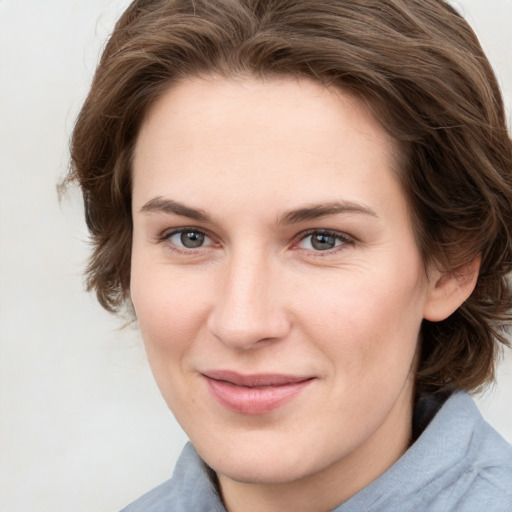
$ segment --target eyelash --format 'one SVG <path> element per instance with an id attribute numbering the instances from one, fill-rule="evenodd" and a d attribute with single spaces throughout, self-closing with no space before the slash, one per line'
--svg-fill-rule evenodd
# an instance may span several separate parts
<path id="1" fill-rule="evenodd" d="M 298 234 L 293 243 L 292 248 L 296 250 L 306 250 L 320 257 L 335 253 L 347 246 L 353 246 L 356 242 L 354 238 L 345 233 L 330 230 L 320 229 L 312 229 Z M 212 240 L 214 239 L 205 231 L 199 228 L 186 226 L 179 228 L 173 229 L 165 232 L 157 238 L 157 243 L 168 243 L 171 251 L 182 254 L 190 254 L 202 249 L 209 246 L 200 246 L 196 248 L 186 248 L 170 242 L 171 237 L 187 232 L 199 234 Z M 301 242 L 314 235 L 322 235 L 334 238 L 336 242 L 341 242 L 341 244 L 330 249 L 322 250 L 317 250 L 305 249 L 298 246 Z"/>
<path id="2" fill-rule="evenodd" d="M 193 233 L 199 234 L 212 240 L 212 237 L 205 231 L 199 228 L 188 226 L 178 228 L 166 231 L 160 236 L 158 238 L 157 243 L 168 243 L 170 249 L 174 252 L 182 254 L 190 254 L 204 248 L 204 246 L 201 246 L 195 249 L 183 247 L 170 242 L 171 236 L 177 235 L 188 232 Z"/>
<path id="3" fill-rule="evenodd" d="M 331 230 L 321 229 L 312 229 L 302 233 L 297 236 L 297 242 L 294 243 L 294 248 L 301 251 L 302 247 L 296 247 L 302 242 L 313 235 L 322 235 L 332 237 L 337 242 L 341 242 L 341 244 L 330 249 L 322 250 L 316 250 L 304 249 L 312 252 L 316 256 L 320 257 L 332 254 L 344 249 L 347 246 L 353 246 L 356 242 L 354 238 L 345 233 Z"/>

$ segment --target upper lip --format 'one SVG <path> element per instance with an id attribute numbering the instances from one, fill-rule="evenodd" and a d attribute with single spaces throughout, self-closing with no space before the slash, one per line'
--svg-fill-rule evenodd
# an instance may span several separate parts
<path id="1" fill-rule="evenodd" d="M 242 374 L 234 371 L 226 370 L 208 370 L 201 373 L 206 377 L 218 381 L 224 381 L 238 386 L 249 387 L 281 386 L 288 384 L 292 384 L 310 380 L 312 376 L 302 376 L 282 374 L 271 374 L 267 373 L 263 374 Z"/>

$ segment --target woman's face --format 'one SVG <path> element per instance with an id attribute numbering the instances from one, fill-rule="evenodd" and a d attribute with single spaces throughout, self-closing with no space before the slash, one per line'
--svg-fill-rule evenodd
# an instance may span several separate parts
<path id="1" fill-rule="evenodd" d="M 414 362 L 420 326 L 429 298 L 429 286 L 413 235 L 406 201 L 397 178 L 395 145 L 360 101 L 307 80 L 275 79 L 264 81 L 250 78 L 231 80 L 214 78 L 185 80 L 165 93 L 150 111 L 141 128 L 134 156 L 131 296 L 154 375 L 166 401 L 201 456 L 217 471 L 222 487 L 234 482 L 283 483 L 337 474 L 348 467 L 352 477 L 368 478 L 392 465 L 409 443 Z"/>

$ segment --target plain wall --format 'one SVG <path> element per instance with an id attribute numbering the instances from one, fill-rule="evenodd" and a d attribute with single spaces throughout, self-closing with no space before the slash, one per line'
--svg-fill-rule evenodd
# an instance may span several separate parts
<path id="1" fill-rule="evenodd" d="M 80 198 L 74 193 L 59 206 L 55 186 L 66 170 L 68 161 L 67 143 L 77 111 L 86 93 L 102 46 L 127 0 L 0 0 L 0 509 L 4 512 L 113 512 L 168 477 L 185 438 L 159 394 L 148 369 L 138 333 L 132 329 L 120 330 L 120 321 L 108 315 L 83 290 L 81 274 L 88 251 Z M 463 0 L 458 3 L 478 33 L 496 69 L 510 110 L 512 94 L 512 0 Z M 484 414 L 505 437 L 512 442 L 512 359 L 509 353 L 499 370 L 498 384 L 477 401 Z"/>

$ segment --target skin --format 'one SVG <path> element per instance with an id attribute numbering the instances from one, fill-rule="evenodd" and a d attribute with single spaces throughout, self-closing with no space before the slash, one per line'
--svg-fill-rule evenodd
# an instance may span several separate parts
<path id="1" fill-rule="evenodd" d="M 415 358 L 421 321 L 445 319 L 465 299 L 472 287 L 434 270 L 427 275 L 414 238 L 405 196 L 397 178 L 396 145 L 358 99 L 307 80 L 208 77 L 187 79 L 169 90 L 152 106 L 141 128 L 133 157 L 133 246 L 130 293 L 153 372 L 164 398 L 203 459 L 216 471 L 225 505 L 229 511 L 322 511 L 334 508 L 378 477 L 402 455 L 410 443 Z M 246 414 L 225 408 L 210 393 L 203 374 L 210 369 L 232 370 L 245 375 L 268 373 L 307 376 L 312 379 L 298 395 L 266 414 Z M 179 229 L 186 227 L 198 246 L 185 248 Z M 321 238 L 326 229 L 332 238 Z"/>

